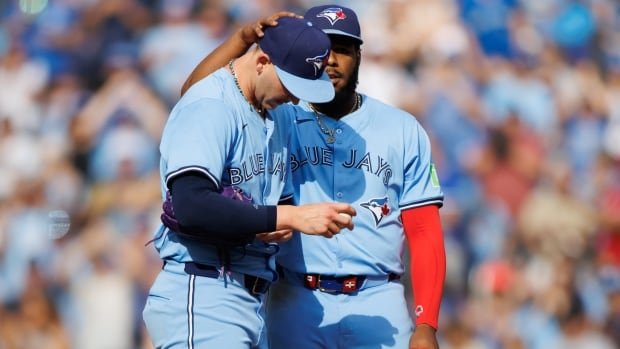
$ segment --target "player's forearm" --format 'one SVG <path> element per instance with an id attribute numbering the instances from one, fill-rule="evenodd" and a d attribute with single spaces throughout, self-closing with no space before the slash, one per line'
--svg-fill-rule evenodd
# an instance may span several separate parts
<path id="1" fill-rule="evenodd" d="M 276 230 L 287 229 L 300 230 L 304 230 L 300 221 L 300 217 L 302 213 L 301 210 L 298 206 L 290 205 L 277 205 L 276 224 Z"/>
<path id="2" fill-rule="evenodd" d="M 281 205 L 277 206 L 255 205 L 243 200 L 234 200 L 224 194 L 219 193 L 216 185 L 210 179 L 198 172 L 187 172 L 171 179 L 170 186 L 171 198 L 166 200 L 163 209 L 162 222 L 171 229 L 184 234 L 192 235 L 198 238 L 209 236 L 224 239 L 247 238 L 257 234 L 287 229 L 300 231 L 307 234 L 331 237 L 343 228 L 353 229 L 352 218 L 356 213 L 353 207 L 344 203 L 324 203 L 299 206 Z"/>
<path id="3" fill-rule="evenodd" d="M 194 69 L 184 83 L 181 90 L 181 96 L 194 84 L 223 66 L 231 59 L 239 57 L 245 53 L 252 44 L 253 43 L 247 43 L 243 40 L 241 30 L 243 29 L 239 29 L 230 37 L 204 58 Z"/>
<path id="4" fill-rule="evenodd" d="M 445 250 L 439 214 L 437 206 L 430 205 L 403 211 L 402 219 L 410 250 L 410 256 L 411 262 L 410 269 L 414 295 L 414 311 L 416 315 L 416 325 L 427 324 L 437 329 L 439 312 L 445 277 Z"/>
<path id="5" fill-rule="evenodd" d="M 257 234 L 275 230 L 276 212 L 275 206 L 262 206 L 235 200 L 225 197 L 216 191 L 215 185 L 208 178 L 189 173 L 173 180 L 171 184 L 172 202 L 175 217 L 182 228 L 182 232 L 199 237 L 206 234 L 225 239 L 230 238 L 248 237 Z"/>

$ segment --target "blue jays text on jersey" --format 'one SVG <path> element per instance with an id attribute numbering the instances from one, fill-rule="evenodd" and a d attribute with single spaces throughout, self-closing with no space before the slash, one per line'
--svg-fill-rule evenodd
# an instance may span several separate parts
<path id="1" fill-rule="evenodd" d="M 227 169 L 229 185 L 237 186 L 244 182 L 246 182 L 257 176 L 265 174 L 265 163 L 264 154 L 260 153 L 258 154 L 251 154 L 248 159 L 242 161 L 239 166 L 232 166 Z M 282 158 L 280 153 L 273 153 L 269 154 L 272 158 L 267 161 L 270 165 L 267 170 L 267 174 L 279 177 L 283 182 L 286 170 L 285 167 L 285 162 Z"/>
<path id="2" fill-rule="evenodd" d="M 347 160 L 338 165 L 347 168 L 353 168 L 366 171 L 380 177 L 384 184 L 387 185 L 392 175 L 392 171 L 391 167 L 387 161 L 379 155 L 375 155 L 369 152 L 362 154 L 358 154 L 358 149 L 350 149 Z M 297 169 L 306 165 L 318 165 L 333 166 L 333 150 L 325 146 L 303 146 L 300 153 L 291 154 L 291 171 L 296 171 Z"/>

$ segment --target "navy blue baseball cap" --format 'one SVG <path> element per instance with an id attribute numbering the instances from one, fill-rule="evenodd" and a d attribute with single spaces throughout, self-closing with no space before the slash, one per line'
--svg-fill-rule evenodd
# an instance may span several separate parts
<path id="1" fill-rule="evenodd" d="M 356 13 L 349 8 L 337 5 L 323 5 L 321 6 L 316 6 L 311 8 L 305 13 L 304 18 L 309 21 L 310 21 L 317 27 L 327 34 L 340 35 L 352 38 L 360 44 L 362 44 L 360 25 Z"/>
<path id="2" fill-rule="evenodd" d="M 276 72 L 283 85 L 291 94 L 300 99 L 313 103 L 325 103 L 331 101 L 335 94 L 334 88 L 328 76 L 324 72 L 331 49 L 331 43 L 327 35 L 319 29 L 314 27 L 311 22 L 301 19 L 289 17 L 278 18 L 278 26 L 264 28 L 264 36 L 259 40 L 258 45 L 270 58 L 275 67 Z"/>

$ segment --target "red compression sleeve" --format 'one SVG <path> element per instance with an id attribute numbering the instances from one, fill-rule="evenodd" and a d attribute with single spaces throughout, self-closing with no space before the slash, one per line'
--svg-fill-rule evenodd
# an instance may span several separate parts
<path id="1" fill-rule="evenodd" d="M 410 271 L 413 289 L 414 309 L 416 316 L 415 325 L 428 324 L 437 330 L 439 313 L 445 275 L 446 261 L 443 237 L 438 207 L 434 205 L 429 205 L 406 210 L 402 212 L 402 220 L 410 252 Z"/>

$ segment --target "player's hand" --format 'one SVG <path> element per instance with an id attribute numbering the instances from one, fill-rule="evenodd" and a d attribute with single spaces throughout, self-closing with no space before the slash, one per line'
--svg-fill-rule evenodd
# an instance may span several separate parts
<path id="1" fill-rule="evenodd" d="M 257 42 L 264 34 L 263 29 L 266 27 L 272 27 L 277 25 L 277 19 L 283 17 L 289 17 L 304 18 L 292 12 L 284 11 L 280 11 L 269 16 L 261 19 L 254 23 L 249 24 L 242 27 L 240 31 L 241 39 L 249 46 Z"/>
<path id="2" fill-rule="evenodd" d="M 285 228 L 291 228 L 309 235 L 321 235 L 325 237 L 330 238 L 339 233 L 344 228 L 353 229 L 352 217 L 356 214 L 355 210 L 351 205 L 343 203 L 322 203 L 318 204 L 311 204 L 299 206 L 278 206 L 278 222 L 284 225 Z"/>
<path id="3" fill-rule="evenodd" d="M 409 345 L 409 349 L 440 349 L 436 338 L 436 330 L 432 327 L 425 324 L 421 324 L 416 327 L 414 332 L 410 338 Z"/>
<path id="4" fill-rule="evenodd" d="M 264 242 L 269 243 L 279 243 L 289 241 L 292 237 L 293 231 L 290 229 L 285 229 L 272 232 L 257 234 L 256 237 Z"/>

